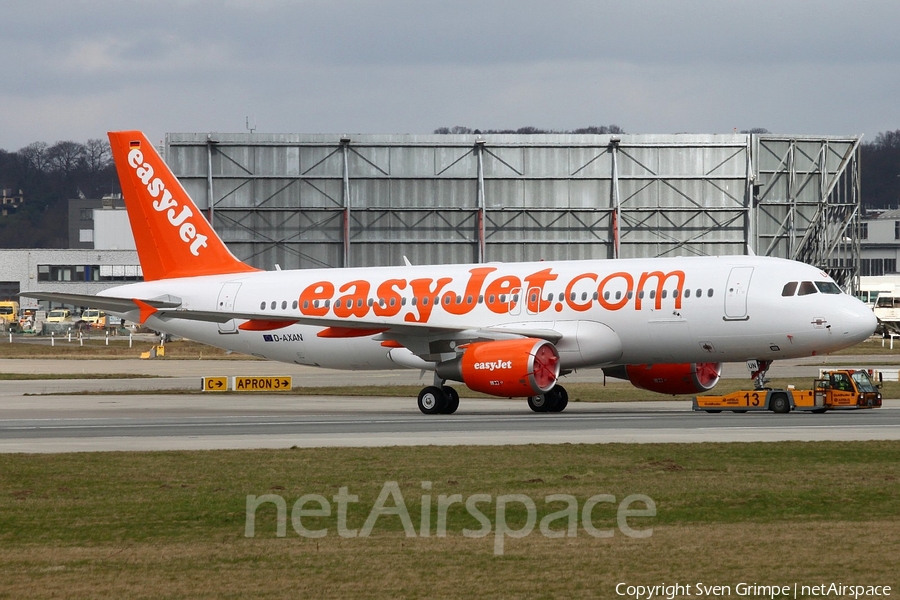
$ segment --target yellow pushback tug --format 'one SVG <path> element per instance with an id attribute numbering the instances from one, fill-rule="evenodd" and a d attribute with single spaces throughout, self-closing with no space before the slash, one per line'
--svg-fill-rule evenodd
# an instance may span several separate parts
<path id="1" fill-rule="evenodd" d="M 874 408 L 882 406 L 882 395 L 867 371 L 859 370 L 831 370 L 822 372 L 814 382 L 812 390 L 786 389 L 759 389 L 738 391 L 723 395 L 713 395 L 695 396 L 692 410 L 716 413 L 726 410 L 735 412 L 762 411 L 768 410 L 777 413 L 787 413 L 793 410 L 808 411 L 815 413 L 823 413 L 828 410 Z"/>

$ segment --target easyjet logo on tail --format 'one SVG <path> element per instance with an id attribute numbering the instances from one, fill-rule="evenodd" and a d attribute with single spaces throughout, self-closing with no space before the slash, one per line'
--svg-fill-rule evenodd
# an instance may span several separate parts
<path id="1" fill-rule="evenodd" d="M 128 153 L 128 162 L 137 177 L 146 187 L 153 200 L 152 205 L 155 211 L 165 213 L 169 223 L 178 230 L 179 237 L 185 244 L 189 244 L 190 252 L 195 256 L 199 256 L 200 249 L 207 246 L 208 237 L 197 232 L 197 227 L 191 220 L 194 216 L 192 209 L 184 204 L 180 206 L 162 180 L 154 175 L 154 169 L 149 163 L 145 162 L 143 154 L 139 147 L 131 147 Z"/>
<path id="2" fill-rule="evenodd" d="M 140 131 L 109 132 L 110 144 L 145 281 L 173 278 L 258 271 L 240 261 L 231 253 L 206 220 L 203 213 L 194 203 L 152 145 Z"/>

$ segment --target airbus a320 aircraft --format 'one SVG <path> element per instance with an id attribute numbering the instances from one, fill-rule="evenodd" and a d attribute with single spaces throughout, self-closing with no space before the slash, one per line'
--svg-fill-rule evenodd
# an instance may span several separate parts
<path id="1" fill-rule="evenodd" d="M 720 378 L 722 362 L 792 358 L 831 352 L 861 342 L 873 333 L 877 322 L 870 308 L 843 292 L 825 272 L 806 264 L 768 257 L 736 256 L 298 270 L 266 272 L 234 258 L 141 131 L 110 132 L 109 137 L 145 281 L 109 289 L 96 296 L 55 293 L 28 293 L 29 297 L 103 309 L 156 330 L 243 353 L 291 363 L 341 369 L 407 368 L 434 372 L 434 382 L 419 393 L 417 406 L 425 414 L 454 413 L 460 396 L 446 381 L 462 382 L 471 389 L 502 397 L 524 397 L 535 412 L 561 412 L 569 399 L 558 379 L 578 368 L 601 367 L 610 375 L 628 379 L 636 386 L 665 394 L 691 394 L 711 389 Z"/>

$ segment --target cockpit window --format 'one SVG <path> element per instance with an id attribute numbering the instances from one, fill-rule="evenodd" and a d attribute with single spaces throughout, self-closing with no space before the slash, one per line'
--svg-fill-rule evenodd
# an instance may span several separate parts
<path id="1" fill-rule="evenodd" d="M 814 283 L 810 281 L 805 281 L 800 283 L 798 295 L 801 296 L 817 293 L 817 289 Z"/>
<path id="2" fill-rule="evenodd" d="M 818 281 L 814 283 L 818 289 L 821 293 L 828 294 L 841 294 L 842 292 L 840 288 L 834 282 L 828 281 Z"/>
<path id="3" fill-rule="evenodd" d="M 782 292 L 782 296 L 786 297 L 791 296 L 795 294 L 798 282 L 790 282 L 784 285 Z"/>

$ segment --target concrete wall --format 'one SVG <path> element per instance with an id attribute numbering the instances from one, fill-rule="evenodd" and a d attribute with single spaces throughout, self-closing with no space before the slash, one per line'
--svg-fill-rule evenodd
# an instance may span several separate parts
<path id="1" fill-rule="evenodd" d="M 24 294 L 28 291 L 51 291 L 84 294 L 95 294 L 107 288 L 125 283 L 125 272 L 141 274 L 136 251 L 122 250 L 118 251 L 73 249 L 65 250 L 35 249 L 33 250 L 0 250 L 0 282 L 14 285 L 18 284 L 19 291 Z M 123 273 L 118 277 L 95 275 L 95 267 L 104 267 L 108 270 Z M 31 306 L 36 304 L 32 299 L 22 299 L 21 304 Z M 53 280 L 45 281 L 40 280 L 51 274 L 57 276 Z"/>

